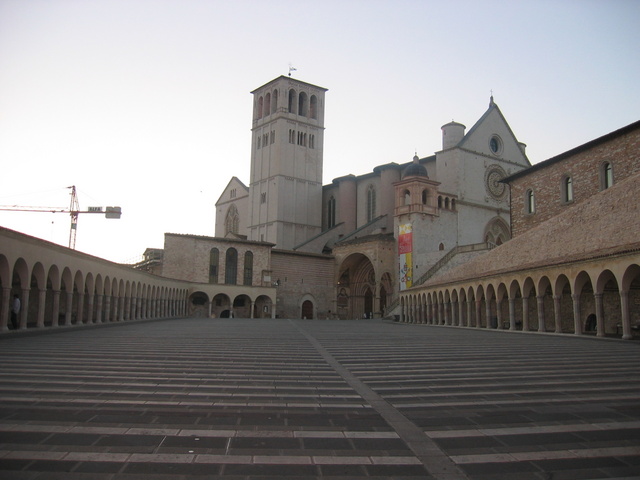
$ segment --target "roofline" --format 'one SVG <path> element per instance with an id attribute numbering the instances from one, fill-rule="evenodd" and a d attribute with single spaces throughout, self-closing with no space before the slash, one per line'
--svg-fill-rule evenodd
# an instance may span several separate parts
<path id="1" fill-rule="evenodd" d="M 201 235 L 191 234 L 184 234 L 165 232 L 164 235 L 167 236 L 177 237 L 190 238 L 198 240 L 207 240 L 226 243 L 233 243 L 250 244 L 257 245 L 265 247 L 272 247 L 276 246 L 273 243 L 239 239 L 231 239 L 224 237 L 214 237 Z"/>
<path id="2" fill-rule="evenodd" d="M 524 176 L 528 174 L 547 167 L 567 158 L 582 152 L 593 148 L 599 145 L 610 141 L 614 139 L 632 132 L 640 128 L 640 120 L 619 129 L 592 140 L 548 159 L 535 164 L 528 168 L 515 173 L 501 180 L 502 182 L 507 183 Z"/>
<path id="3" fill-rule="evenodd" d="M 282 79 L 291 80 L 311 87 L 319 89 L 325 92 L 329 90 L 326 88 L 296 79 L 289 76 L 282 75 L 272 80 L 257 88 L 250 92 L 252 94 L 265 87 Z"/>

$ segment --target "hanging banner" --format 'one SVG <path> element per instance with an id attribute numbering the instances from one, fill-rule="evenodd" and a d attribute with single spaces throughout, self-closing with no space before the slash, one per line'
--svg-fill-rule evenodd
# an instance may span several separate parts
<path id="1" fill-rule="evenodd" d="M 399 264 L 399 285 L 401 291 L 411 287 L 412 283 L 412 224 L 403 224 L 399 226 L 398 244 Z"/>

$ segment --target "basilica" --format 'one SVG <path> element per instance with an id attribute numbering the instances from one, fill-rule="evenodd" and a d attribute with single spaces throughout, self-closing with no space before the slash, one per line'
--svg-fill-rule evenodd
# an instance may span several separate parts
<path id="1" fill-rule="evenodd" d="M 349 172 L 325 185 L 322 180 L 325 120 L 325 97 L 327 89 L 283 75 L 253 90 L 251 169 L 248 183 L 233 176 L 216 203 L 216 223 L 213 237 L 166 234 L 162 275 L 198 282 L 276 288 L 276 305 L 220 297 L 202 308 L 202 315 L 304 318 L 377 318 L 393 314 L 400 292 L 420 284 L 438 272 L 446 271 L 510 239 L 509 191 L 501 180 L 530 166 L 523 143 L 519 142 L 493 98 L 484 114 L 468 129 L 462 123 L 450 122 L 442 127 L 442 143 L 431 156 L 373 166 L 371 172 L 357 176 Z M 202 258 L 185 258 L 184 251 L 202 251 Z"/>

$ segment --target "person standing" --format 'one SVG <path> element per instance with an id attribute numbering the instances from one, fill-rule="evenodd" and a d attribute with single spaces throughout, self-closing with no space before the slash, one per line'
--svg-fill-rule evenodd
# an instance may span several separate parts
<path id="1" fill-rule="evenodd" d="M 14 297 L 11 309 L 11 319 L 13 327 L 16 331 L 18 328 L 18 322 L 19 324 L 18 316 L 20 312 L 21 307 L 21 303 L 18 295 L 16 294 Z"/>

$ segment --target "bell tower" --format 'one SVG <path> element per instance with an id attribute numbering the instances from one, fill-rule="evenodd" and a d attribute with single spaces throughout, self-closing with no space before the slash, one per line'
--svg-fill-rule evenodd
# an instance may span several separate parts
<path id="1" fill-rule="evenodd" d="M 249 209 L 248 236 L 250 240 L 274 243 L 277 248 L 290 249 L 321 232 L 323 150 L 325 89 L 287 76 L 281 76 L 251 92 L 253 97 L 252 143 L 249 194 Z"/>

